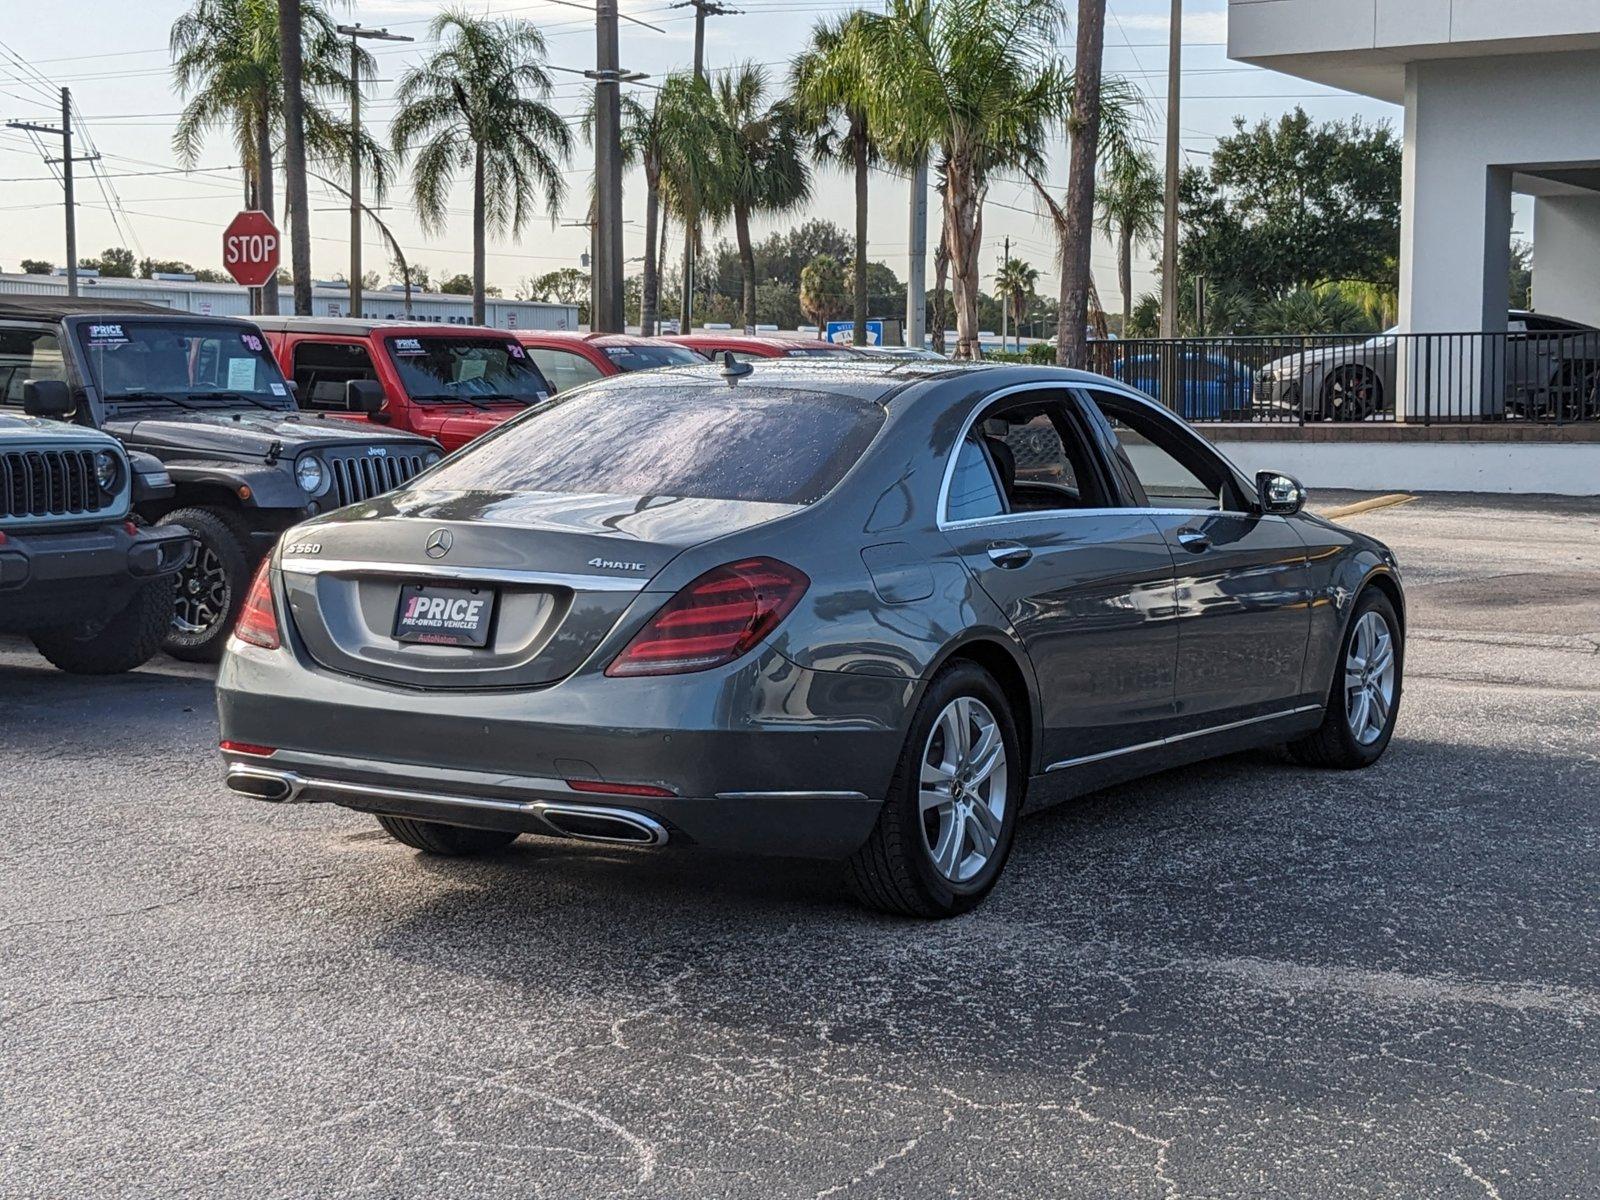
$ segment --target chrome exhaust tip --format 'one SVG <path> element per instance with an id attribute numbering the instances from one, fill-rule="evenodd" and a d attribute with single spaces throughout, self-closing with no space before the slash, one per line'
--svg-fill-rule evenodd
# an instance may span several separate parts
<path id="1" fill-rule="evenodd" d="M 225 783 L 232 792 L 252 798 L 277 803 L 291 802 L 295 797 L 297 789 L 295 779 L 292 773 L 235 763 L 228 766 Z"/>
<path id="2" fill-rule="evenodd" d="M 630 810 L 597 806 L 542 803 L 537 806 L 539 817 L 559 836 L 593 842 L 642 846 L 660 846 L 668 841 L 667 829 L 652 817 Z"/>

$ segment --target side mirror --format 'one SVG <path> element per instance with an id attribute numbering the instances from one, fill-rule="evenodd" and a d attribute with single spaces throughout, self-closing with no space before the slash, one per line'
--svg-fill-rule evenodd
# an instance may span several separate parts
<path id="1" fill-rule="evenodd" d="M 1255 476 L 1259 505 L 1263 513 L 1277 515 L 1293 515 L 1301 510 L 1307 500 L 1307 490 L 1294 478 L 1277 472 L 1261 471 Z"/>
<path id="2" fill-rule="evenodd" d="M 46 380 L 26 380 L 23 385 L 24 410 L 27 415 L 44 418 L 56 418 L 68 416 L 74 412 L 75 406 L 70 387 L 64 380 L 50 379 Z"/>
<path id="3" fill-rule="evenodd" d="M 346 386 L 346 403 L 349 411 L 370 414 L 377 412 L 381 409 L 386 399 L 383 385 L 376 380 L 360 379 L 351 379 Z"/>

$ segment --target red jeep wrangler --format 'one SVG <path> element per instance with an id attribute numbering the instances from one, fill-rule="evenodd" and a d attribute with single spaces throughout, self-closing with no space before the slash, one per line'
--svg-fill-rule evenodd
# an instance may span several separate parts
<path id="1" fill-rule="evenodd" d="M 451 452 L 554 392 L 543 374 L 513 333 L 481 327 L 339 318 L 264 316 L 258 320 L 285 376 L 294 383 L 300 408 L 359 421 L 370 421 L 432 437 Z"/>

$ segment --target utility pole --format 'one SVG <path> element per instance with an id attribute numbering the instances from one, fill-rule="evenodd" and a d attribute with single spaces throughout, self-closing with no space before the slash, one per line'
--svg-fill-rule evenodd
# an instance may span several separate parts
<path id="1" fill-rule="evenodd" d="M 411 37 L 389 33 L 386 29 L 369 29 L 358 24 L 337 26 L 336 32 L 350 38 L 350 77 L 351 145 L 349 169 L 350 261 L 349 283 L 350 287 L 349 315 L 357 318 L 363 316 L 362 207 L 360 99 L 361 92 L 359 40 L 363 38 L 395 42 L 413 42 Z"/>
<path id="2" fill-rule="evenodd" d="M 705 21 L 708 16 L 733 15 L 743 11 L 728 7 L 714 0 L 681 0 L 670 7 L 692 7 L 695 11 L 694 73 L 697 80 L 703 80 L 706 76 L 704 60 L 704 39 Z M 692 330 L 694 275 L 695 229 L 686 226 L 685 237 L 681 317 L 679 334 L 689 334 Z"/>
<path id="3" fill-rule="evenodd" d="M 309 205 L 307 191 L 302 56 L 302 15 L 298 2 L 278 5 L 279 60 L 282 72 L 286 214 L 289 227 L 294 311 L 298 315 L 310 315 L 312 310 L 312 287 L 310 255 Z"/>
<path id="4" fill-rule="evenodd" d="M 593 257 L 594 302 L 590 323 L 591 331 L 618 332 L 624 331 L 622 216 L 622 183 L 620 133 L 621 117 L 618 18 L 617 0 L 596 0 L 596 70 L 589 74 L 595 81 L 595 144 L 596 200 Z"/>
<path id="5" fill-rule="evenodd" d="M 73 156 L 72 149 L 70 89 L 64 86 L 60 88 L 61 106 L 61 126 L 57 127 L 18 121 L 7 122 L 7 127 L 32 133 L 60 137 L 62 141 L 62 157 L 58 160 L 45 158 L 47 164 L 59 164 L 62 168 L 62 180 L 64 192 L 67 286 L 69 296 L 75 297 L 79 294 L 77 273 L 78 267 L 75 221 L 75 209 L 73 163 L 97 160 L 100 156 L 96 154 Z"/>
<path id="6" fill-rule="evenodd" d="M 1178 179 L 1180 168 L 1180 104 L 1182 0 L 1172 0 L 1169 35 L 1165 156 L 1165 185 L 1162 264 L 1162 298 L 1159 335 L 1163 338 L 1175 338 L 1177 334 L 1178 281 L 1177 276 L 1178 229 Z"/>
<path id="7" fill-rule="evenodd" d="M 924 347 L 926 314 L 926 255 L 928 204 L 928 168 L 926 158 L 921 156 L 912 171 L 909 219 L 909 254 L 907 278 L 907 303 L 904 332 L 904 345 L 920 350 Z"/>
<path id="8" fill-rule="evenodd" d="M 1003 354 L 1007 349 L 1009 297 L 1005 294 L 1003 282 L 1003 274 L 1010 258 L 1009 251 L 1010 240 L 1008 235 L 1004 238 L 1001 265 L 1002 274 L 997 277 L 997 289 L 1002 309 L 1002 341 L 1001 350 Z"/>

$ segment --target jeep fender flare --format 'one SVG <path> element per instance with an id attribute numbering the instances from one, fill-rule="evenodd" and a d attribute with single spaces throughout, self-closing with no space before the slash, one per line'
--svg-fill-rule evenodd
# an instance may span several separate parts
<path id="1" fill-rule="evenodd" d="M 176 504 L 186 504 L 185 490 L 201 487 L 226 489 L 240 507 L 265 510 L 291 510 L 302 513 L 312 498 L 298 484 L 291 471 L 280 467 L 197 460 L 171 460 L 164 464 L 177 489 Z"/>

